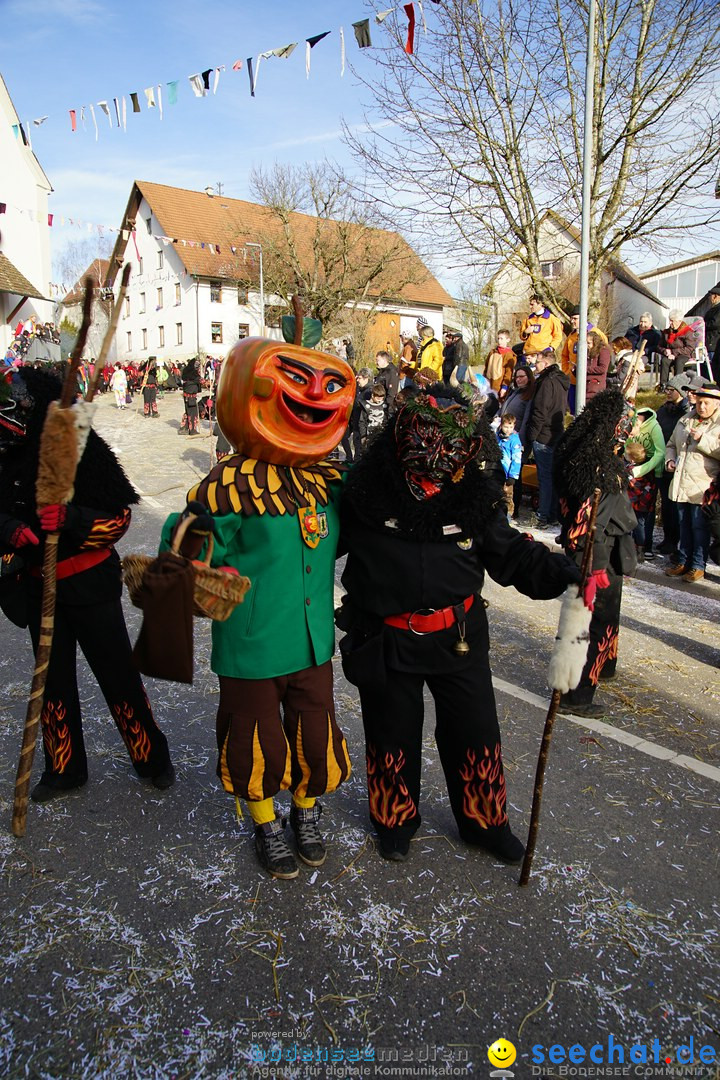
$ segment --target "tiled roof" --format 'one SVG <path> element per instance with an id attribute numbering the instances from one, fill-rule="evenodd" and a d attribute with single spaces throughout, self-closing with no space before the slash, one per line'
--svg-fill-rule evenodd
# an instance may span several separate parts
<path id="1" fill-rule="evenodd" d="M 5 255 L 0 252 L 0 292 L 13 294 L 41 300 L 46 300 L 10 261 Z"/>
<path id="2" fill-rule="evenodd" d="M 253 249 L 245 252 L 242 245 L 256 243 L 265 235 L 279 232 L 278 223 L 266 208 L 255 203 L 143 181 L 135 181 L 121 228 L 128 228 L 128 219 L 135 221 L 141 197 L 145 198 L 158 222 L 163 235 L 172 239 L 174 248 L 188 273 L 196 276 L 221 280 L 241 281 L 256 277 Z M 378 277 L 373 295 L 422 304 L 445 306 L 453 304 L 451 297 L 427 269 L 421 259 L 399 235 L 382 229 L 372 229 L 370 235 L 381 251 L 383 244 L 401 247 L 398 261 L 406 262 L 407 276 L 416 279 L 416 283 L 403 286 L 398 295 L 388 295 L 382 287 L 382 276 Z M 311 244 L 318 218 L 294 212 L 291 219 L 301 258 L 307 251 L 309 264 Z M 117 273 L 126 243 L 121 235 L 113 255 L 109 284 Z M 396 270 L 389 270 L 388 282 L 398 275 Z M 210 245 L 219 245 L 220 253 L 211 250 Z M 361 233 L 367 242 L 367 229 Z"/>
<path id="3" fill-rule="evenodd" d="M 99 288 L 104 287 L 105 281 L 110 263 L 110 259 L 101 259 L 99 258 L 94 260 L 80 277 L 71 290 L 62 300 L 62 305 L 67 306 L 78 303 L 82 303 L 84 296 L 84 282 L 88 276 L 92 277 L 97 283 Z"/>

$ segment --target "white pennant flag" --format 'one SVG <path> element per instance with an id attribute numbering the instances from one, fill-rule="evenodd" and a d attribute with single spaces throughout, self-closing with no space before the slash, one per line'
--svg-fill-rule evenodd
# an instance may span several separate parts
<path id="1" fill-rule="evenodd" d="M 112 120 L 108 103 L 107 101 L 99 101 L 97 104 L 102 110 L 108 118 L 110 128 L 112 128 Z"/>
<path id="2" fill-rule="evenodd" d="M 144 88 L 144 93 L 146 97 L 148 109 L 149 108 L 155 107 L 154 87 Z"/>
<path id="3" fill-rule="evenodd" d="M 188 77 L 193 91 L 196 97 L 201 97 L 205 96 L 207 92 L 204 85 L 203 79 L 201 74 L 197 73 Z"/>
<path id="4" fill-rule="evenodd" d="M 161 121 L 163 117 L 163 111 L 162 92 L 161 85 L 157 85 L 157 100 L 159 111 Z"/>
<path id="5" fill-rule="evenodd" d="M 376 24 L 381 24 L 396 8 L 392 8 L 376 14 L 375 18 Z"/>
<path id="6" fill-rule="evenodd" d="M 423 0 L 416 0 L 419 9 L 421 14 L 423 30 L 424 33 L 427 34 L 427 28 L 422 1 Z"/>
<path id="7" fill-rule="evenodd" d="M 341 77 L 345 76 L 344 75 L 345 67 L 345 49 L 344 28 L 340 27 L 339 31 L 341 48 Z"/>
<path id="8" fill-rule="evenodd" d="M 97 122 L 94 108 L 92 104 L 90 104 L 89 107 L 91 114 L 95 130 L 95 141 L 98 141 L 99 134 Z"/>

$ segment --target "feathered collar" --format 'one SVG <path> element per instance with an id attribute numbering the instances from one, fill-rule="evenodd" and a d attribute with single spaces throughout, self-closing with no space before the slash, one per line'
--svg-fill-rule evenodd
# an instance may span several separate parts
<path id="1" fill-rule="evenodd" d="M 326 460 L 306 467 L 295 467 L 275 465 L 236 453 L 218 463 L 205 478 L 188 492 L 188 501 L 198 500 L 209 508 L 211 512 L 220 514 L 241 513 L 247 516 L 268 514 L 269 516 L 296 515 L 299 507 L 326 506 L 330 499 L 329 485 L 342 479 L 346 467 Z"/>
<path id="2" fill-rule="evenodd" d="M 346 507 L 367 524 L 375 528 L 384 529 L 389 521 L 394 523 L 391 527 L 419 542 L 457 540 L 457 532 L 450 535 L 443 528 L 456 524 L 464 536 L 480 537 L 500 509 L 506 513 L 502 498 L 502 478 L 495 466 L 500 457 L 497 442 L 493 439 L 494 447 L 488 447 L 488 460 L 470 462 L 460 482 L 446 484 L 436 496 L 421 502 L 413 497 L 408 487 L 395 452 L 394 433 L 392 425 L 375 437 L 365 454 L 351 470 L 342 498 L 341 511 Z"/>

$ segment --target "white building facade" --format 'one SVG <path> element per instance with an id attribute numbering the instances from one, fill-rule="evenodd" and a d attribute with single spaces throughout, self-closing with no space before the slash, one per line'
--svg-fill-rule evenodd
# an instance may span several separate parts
<path id="1" fill-rule="evenodd" d="M 2 176 L 2 198 L 5 208 L 0 218 L 0 250 L 12 265 L 33 288 L 36 295 L 24 298 L 25 294 L 0 289 L 0 346 L 3 356 L 12 339 L 12 327 L 20 320 L 26 320 L 35 314 L 40 322 L 53 321 L 53 306 L 50 297 L 51 262 L 50 257 L 50 230 L 48 220 L 48 197 L 53 189 L 34 153 L 21 134 L 21 123 L 4 82 L 0 76 L 0 157 Z"/>
<path id="2" fill-rule="evenodd" d="M 261 236 L 264 209 L 258 205 L 137 180 L 133 186 L 119 237 L 110 260 L 107 282 L 117 296 L 122 267 L 131 264 L 131 275 L 116 337 L 117 358 L 122 362 L 141 361 L 151 357 L 181 364 L 196 355 L 224 357 L 236 341 L 250 335 L 282 339 L 278 312 L 287 310 L 287 299 L 263 293 L 262 246 L 256 237 Z M 439 337 L 443 326 L 443 306 L 451 298 L 412 252 L 423 273 L 418 286 L 407 286 L 401 299 L 347 305 L 359 313 L 367 309 L 370 329 L 365 338 L 366 356 L 387 345 L 399 351 L 401 333 L 416 335 L 418 321 L 429 323 Z"/>
<path id="3" fill-rule="evenodd" d="M 720 251 L 715 250 L 697 257 L 666 265 L 639 275 L 648 288 L 662 299 L 669 309 L 677 309 L 684 314 L 692 310 L 720 280 Z M 665 326 L 666 322 L 660 325 Z"/>

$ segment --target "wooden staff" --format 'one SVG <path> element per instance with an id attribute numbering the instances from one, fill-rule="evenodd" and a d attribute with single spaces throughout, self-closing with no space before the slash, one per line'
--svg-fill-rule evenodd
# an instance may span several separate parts
<path id="1" fill-rule="evenodd" d="M 545 722 L 536 771 L 529 831 L 524 859 L 518 884 L 522 887 L 527 885 L 530 876 L 538 832 L 545 771 L 549 754 L 552 731 L 563 691 L 554 688 Z M 601 496 L 600 488 L 596 488 L 593 495 L 581 567 L 581 580 L 578 586 L 578 597 L 582 596 L 591 571 L 593 547 L 598 509 Z"/>
<path id="2" fill-rule="evenodd" d="M 50 409 L 46 417 L 41 438 L 37 485 L 42 476 L 45 493 L 52 492 L 52 497 L 43 499 L 43 505 L 50 505 L 54 502 L 65 503 L 71 498 L 77 464 L 77 449 L 73 423 L 69 411 L 77 390 L 77 373 L 91 323 L 91 312 L 95 282 L 89 277 L 85 283 L 82 324 L 73 350 L 71 362 L 66 375 L 58 408 Z M 53 639 L 56 593 L 56 574 L 59 533 L 53 532 L 45 535 L 42 576 L 43 582 L 40 630 L 33 677 L 26 713 L 21 750 L 17 769 L 12 820 L 12 832 L 17 838 L 25 835 L 29 786 Z M 62 457 L 55 452 L 59 442 L 52 437 L 59 433 L 59 441 L 67 451 Z"/>
<path id="3" fill-rule="evenodd" d="M 627 397 L 629 391 L 645 355 L 646 339 L 643 339 L 639 347 L 633 353 L 629 365 L 628 372 L 622 384 L 621 389 L 623 396 Z"/>
<path id="4" fill-rule="evenodd" d="M 294 340 L 294 345 L 302 345 L 303 338 L 304 316 L 302 305 L 298 296 L 294 294 L 291 299 L 295 317 Z"/>
<path id="5" fill-rule="evenodd" d="M 107 331 L 102 344 L 100 353 L 87 389 L 85 400 L 91 403 L 96 392 L 102 370 L 105 368 L 110 347 L 116 332 L 123 304 L 127 290 L 131 271 L 131 265 L 129 262 L 124 268 L 121 281 L 121 285 L 116 302 L 113 307 Z"/>

